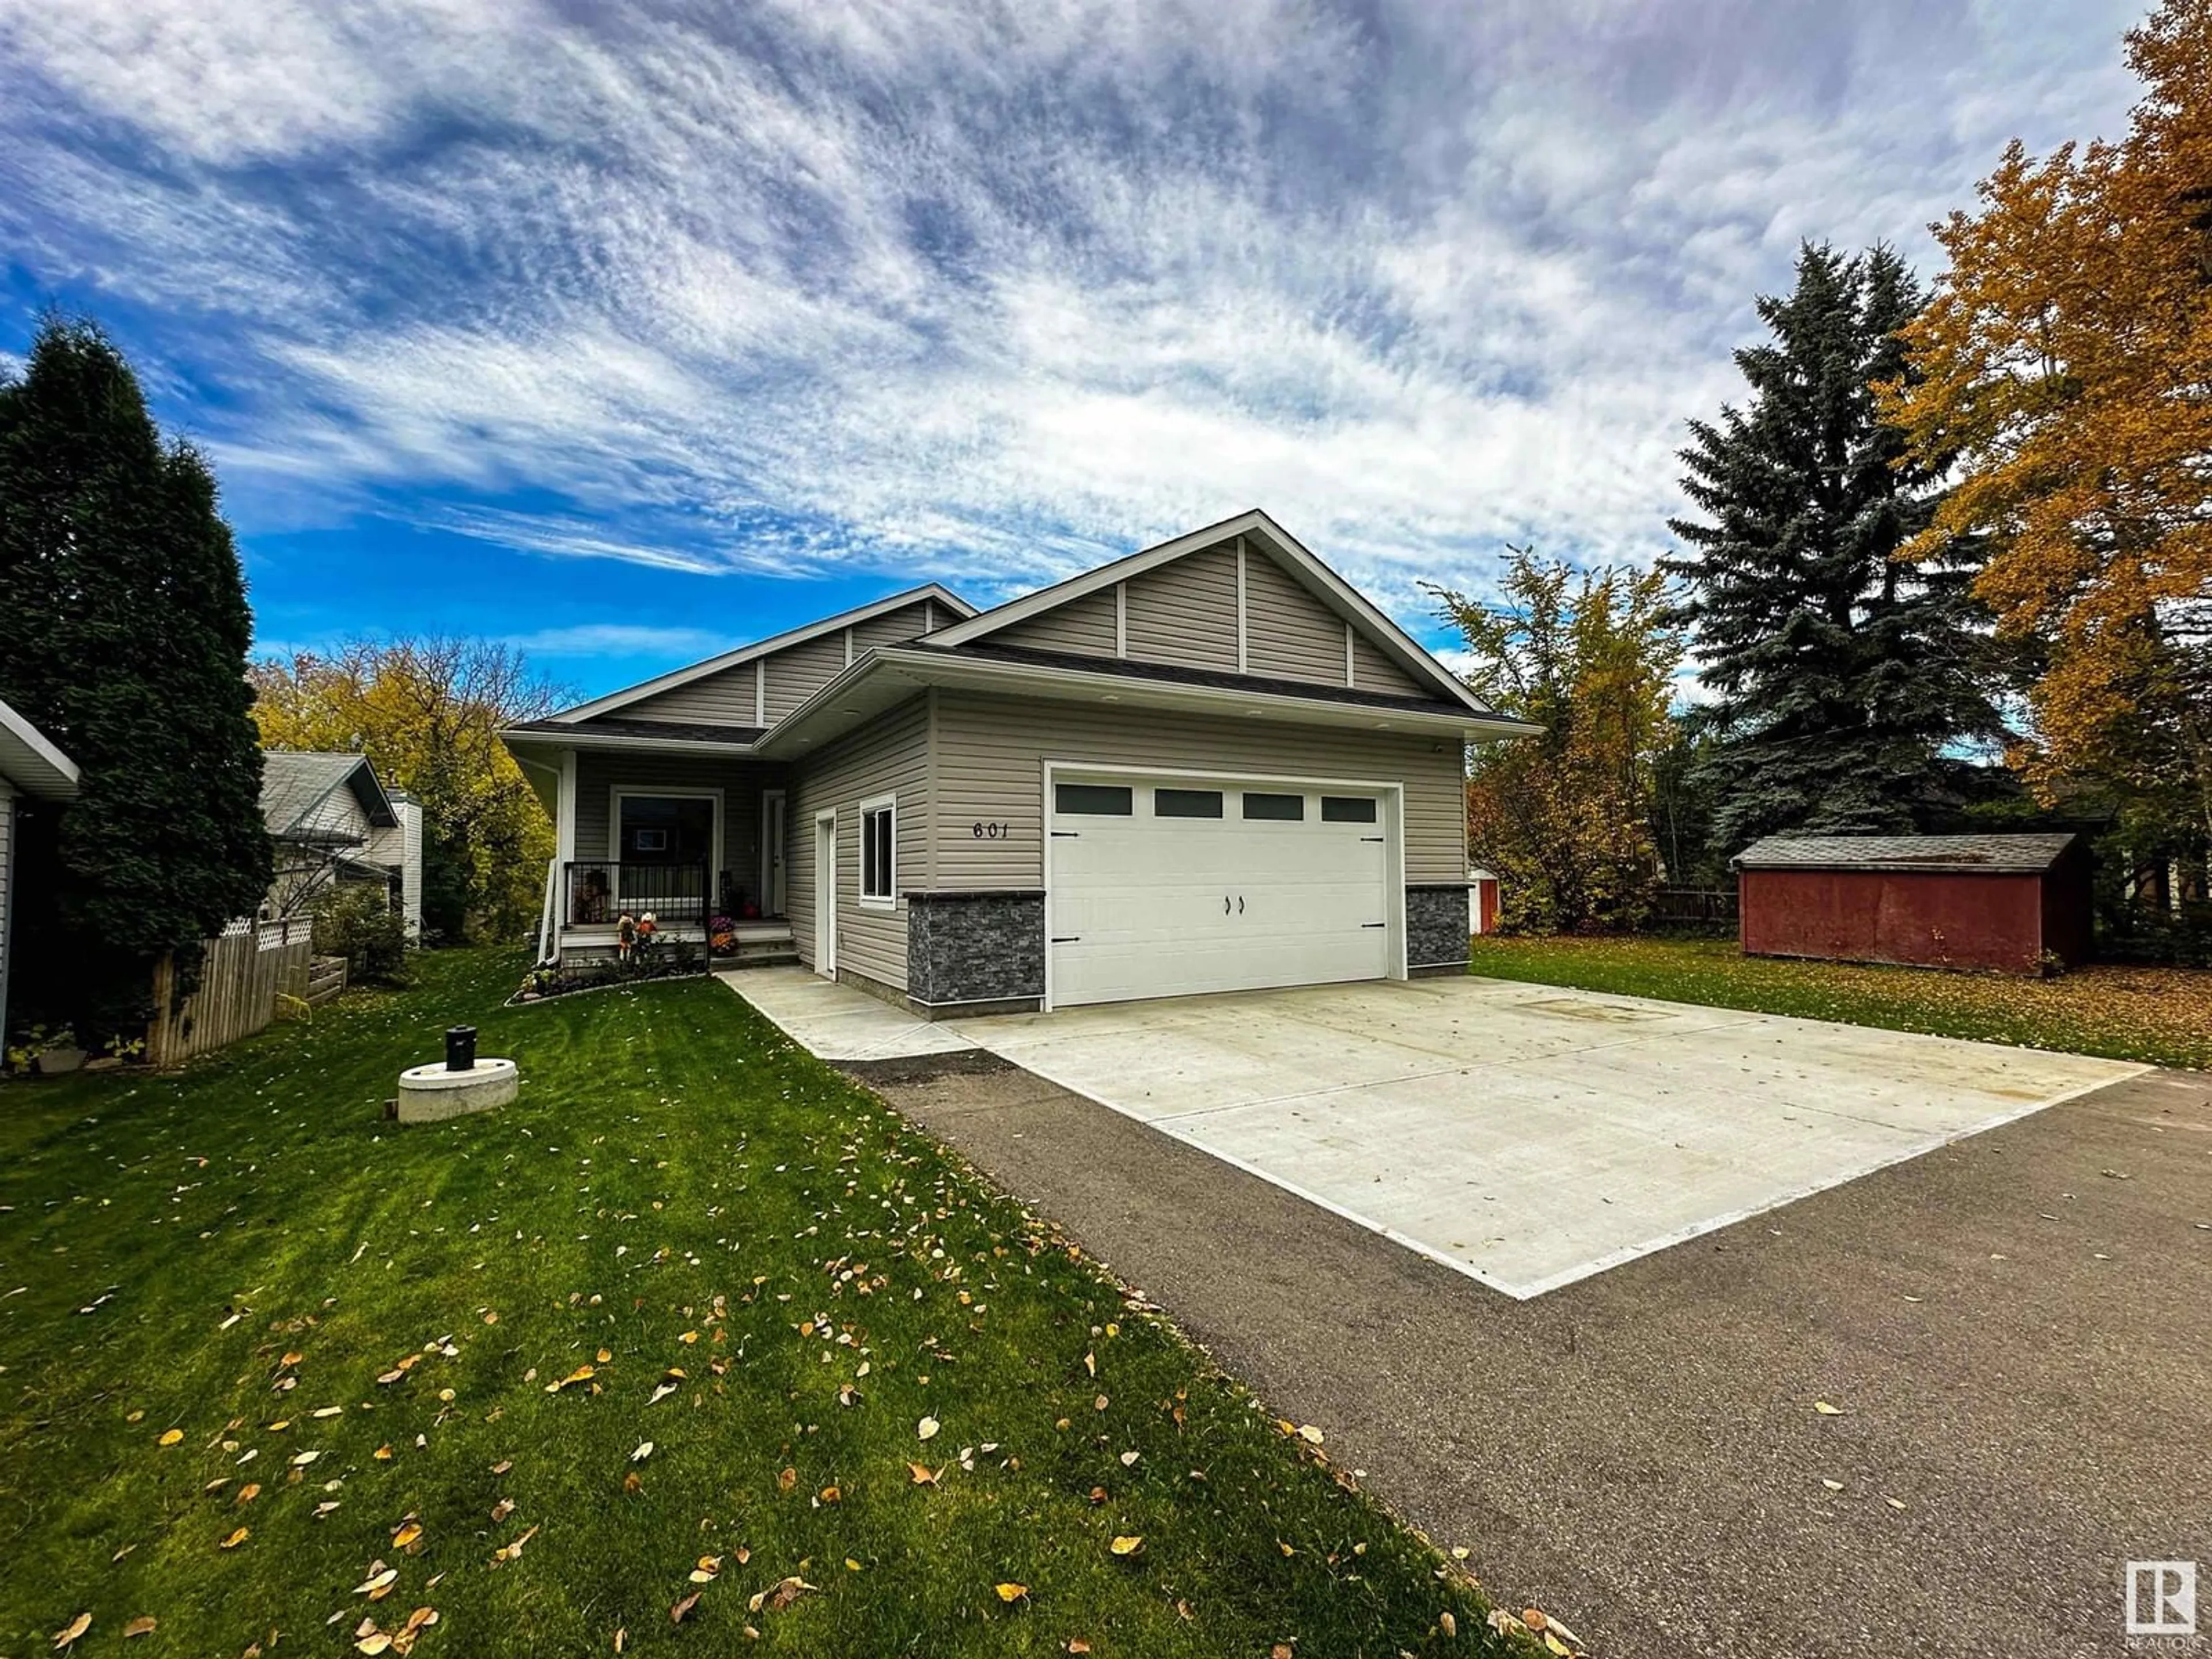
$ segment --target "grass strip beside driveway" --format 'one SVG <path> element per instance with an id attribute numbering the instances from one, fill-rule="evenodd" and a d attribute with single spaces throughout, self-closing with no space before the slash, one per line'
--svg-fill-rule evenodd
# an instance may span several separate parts
<path id="1" fill-rule="evenodd" d="M 708 1651 L 842 1655 L 1422 1656 L 1504 1650 L 1464 1577 L 1336 1477 L 1326 1449 L 1284 1429 L 1086 1261 L 863 1091 L 796 1050 L 719 984 L 675 982 L 507 1011 L 498 1006 L 523 964 L 512 952 L 426 955 L 412 991 L 356 996 L 174 1076 L 113 1073 L 0 1088 L 0 1648 L 39 1652 L 88 1613 L 76 1653 L 118 1651 L 134 1619 L 156 1621 L 137 1651 L 516 1654 Z M 481 1052 L 519 1060 L 524 1093 L 514 1107 L 445 1125 L 399 1129 L 377 1115 L 401 1067 L 432 1057 L 451 1023 L 479 1024 Z"/>
<path id="2" fill-rule="evenodd" d="M 2035 1048 L 2184 1068 L 2212 1068 L 2212 970 L 2095 964 L 2043 980 L 1907 968 L 1745 957 L 1733 940 L 1650 937 L 1488 937 L 1473 939 L 1471 972 L 1496 978 Z"/>

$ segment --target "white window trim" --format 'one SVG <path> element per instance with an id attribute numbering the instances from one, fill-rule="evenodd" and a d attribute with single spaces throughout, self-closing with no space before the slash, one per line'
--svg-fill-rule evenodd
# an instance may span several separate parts
<path id="1" fill-rule="evenodd" d="M 856 867 L 857 902 L 861 908 L 893 912 L 897 907 L 897 841 L 898 832 L 896 794 L 893 793 L 864 799 L 859 803 L 860 848 Z M 888 891 L 881 895 L 870 895 L 866 890 L 868 846 L 872 814 L 888 811 L 891 815 L 889 868 L 884 872 Z"/>

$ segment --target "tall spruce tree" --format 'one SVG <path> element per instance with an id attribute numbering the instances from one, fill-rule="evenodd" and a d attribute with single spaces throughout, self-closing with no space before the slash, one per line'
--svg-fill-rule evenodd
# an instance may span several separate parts
<path id="1" fill-rule="evenodd" d="M 1900 463 L 1906 441 L 1877 417 L 1872 386 L 1906 377 L 1910 368 L 1896 331 L 1919 310 L 1921 292 L 1904 263 L 1886 246 L 1851 258 L 1810 243 L 1801 248 L 1794 292 L 1756 302 L 1771 337 L 1734 354 L 1752 395 L 1712 422 L 1692 420 L 1684 489 L 1707 520 L 1669 521 L 1691 552 L 1662 563 L 1688 585 L 1679 618 L 1693 628 L 1700 681 L 1713 700 L 1698 716 L 1706 738 L 1698 766 L 1715 804 L 1714 834 L 1727 853 L 1770 831 L 1908 831 L 1939 811 L 1943 751 L 1964 742 L 2002 737 L 2003 727 L 1979 672 L 1984 636 L 1969 590 L 1976 550 L 1954 544 L 1938 558 L 1902 563 L 1893 556 L 1929 520 L 1937 496 L 1934 473 Z"/>
<path id="2" fill-rule="evenodd" d="M 154 962 L 175 952 L 189 979 L 201 940 L 256 907 L 270 881 L 270 853 L 258 808 L 261 759 L 246 672 L 252 627 L 238 556 L 205 460 L 188 446 L 161 441 L 130 364 L 93 324 L 50 318 L 38 332 L 23 378 L 0 386 L 0 696 L 42 727 L 82 768 L 81 793 L 30 836 L 15 946 L 26 1014 L 71 1022 L 83 1039 L 130 1032 L 147 1017 Z"/>

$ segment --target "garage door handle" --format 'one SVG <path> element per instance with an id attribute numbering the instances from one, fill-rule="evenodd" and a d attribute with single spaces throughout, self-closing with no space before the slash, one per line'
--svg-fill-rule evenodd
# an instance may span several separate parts
<path id="1" fill-rule="evenodd" d="M 1238 896 L 1237 902 L 1237 909 L 1238 915 L 1244 913 L 1244 899 L 1243 896 Z"/>
<path id="2" fill-rule="evenodd" d="M 1079 942 L 1081 936 L 1052 936 L 1051 944 Z"/>
<path id="3" fill-rule="evenodd" d="M 1050 832 L 1052 838 L 1079 838 L 1079 832 L 1054 830 Z"/>
<path id="4" fill-rule="evenodd" d="M 1231 899 L 1227 896 L 1224 896 L 1224 915 L 1231 914 Z"/>
<path id="5" fill-rule="evenodd" d="M 1384 928 L 1388 924 L 1383 921 L 1378 921 L 1362 924 L 1363 928 L 1370 929 Z"/>
<path id="6" fill-rule="evenodd" d="M 1386 838 L 1379 836 L 1364 836 L 1360 839 L 1364 842 L 1382 843 Z"/>

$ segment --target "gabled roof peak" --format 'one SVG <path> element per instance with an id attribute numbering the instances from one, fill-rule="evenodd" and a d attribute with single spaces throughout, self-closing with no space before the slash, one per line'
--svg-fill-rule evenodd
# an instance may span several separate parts
<path id="1" fill-rule="evenodd" d="M 707 676 L 925 601 L 943 605 L 957 617 L 966 619 L 977 614 L 975 607 L 940 583 L 929 582 L 745 645 L 559 712 L 550 719 L 556 723 L 579 721 L 610 714 L 652 696 L 672 690 Z"/>
<path id="2" fill-rule="evenodd" d="M 1183 557 L 1243 538 L 1250 538 L 1419 681 L 1437 689 L 1447 700 L 1480 714 L 1495 712 L 1371 601 L 1259 508 L 1255 507 L 1115 560 L 981 613 L 931 636 L 933 643 L 955 647 L 980 641 L 1002 629 L 1102 591 Z"/>

